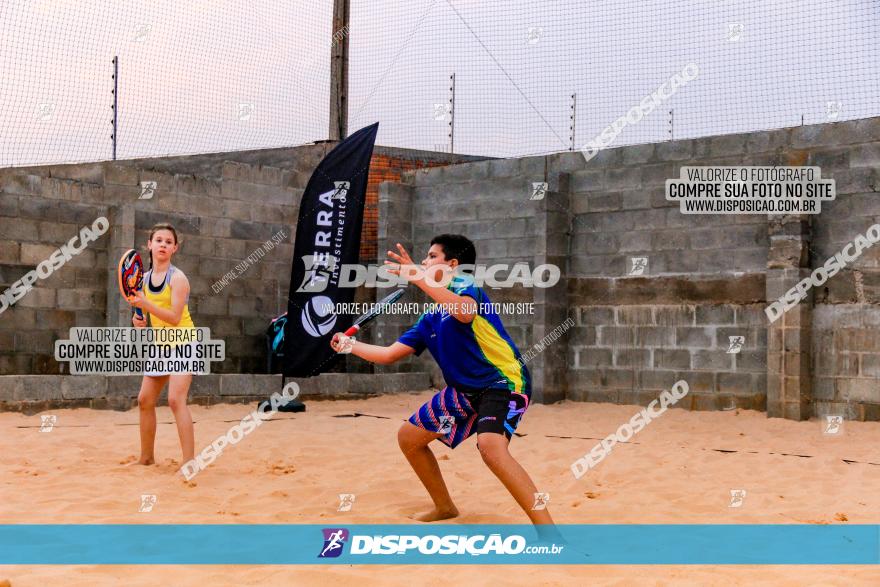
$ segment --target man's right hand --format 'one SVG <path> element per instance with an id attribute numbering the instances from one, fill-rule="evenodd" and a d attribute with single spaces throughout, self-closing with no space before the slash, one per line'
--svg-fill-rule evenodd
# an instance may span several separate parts
<path id="1" fill-rule="evenodd" d="M 354 343 L 356 342 L 354 337 L 349 337 L 341 332 L 336 332 L 333 337 L 330 344 L 332 349 L 337 353 L 346 354 L 351 353 Z"/>

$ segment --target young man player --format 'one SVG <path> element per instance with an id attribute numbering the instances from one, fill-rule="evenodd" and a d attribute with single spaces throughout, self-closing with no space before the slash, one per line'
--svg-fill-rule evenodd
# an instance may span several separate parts
<path id="1" fill-rule="evenodd" d="M 396 252 L 388 251 L 391 261 L 385 261 L 390 273 L 400 275 L 423 291 L 437 304 L 435 309 L 425 313 L 398 341 L 386 347 L 366 344 L 336 332 L 331 342 L 332 349 L 341 353 L 350 353 L 377 364 L 390 364 L 414 353 L 419 355 L 426 347 L 441 367 L 447 386 L 410 417 L 399 430 L 398 439 L 401 449 L 434 502 L 434 509 L 416 518 L 427 522 L 453 518 L 459 513 L 450 496 L 434 454 L 427 445 L 436 438 L 453 449 L 472 434 L 477 433 L 477 446 L 486 465 L 503 484 L 539 530 L 542 535 L 550 534 L 553 522 L 547 509 L 533 509 L 536 499 L 536 487 L 527 473 L 508 451 L 508 444 L 529 403 L 531 393 L 529 372 L 521 362 L 519 352 L 491 307 L 487 296 L 469 275 L 455 275 L 446 287 L 437 284 L 459 265 L 473 265 L 476 257 L 474 244 L 464 236 L 445 234 L 433 238 L 426 257 L 419 268 L 398 242 Z"/>

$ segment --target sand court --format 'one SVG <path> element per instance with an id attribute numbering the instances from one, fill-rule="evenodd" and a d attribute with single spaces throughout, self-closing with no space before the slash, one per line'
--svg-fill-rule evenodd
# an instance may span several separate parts
<path id="1" fill-rule="evenodd" d="M 397 447 L 396 434 L 401 422 L 431 395 L 421 392 L 358 400 L 310 402 L 307 413 L 278 415 L 229 447 L 188 483 L 178 474 L 180 454 L 173 418 L 167 407 L 158 408 L 157 465 L 136 466 L 138 411 L 59 410 L 31 416 L 2 412 L 0 510 L 5 523 L 124 524 L 281 524 L 418 524 L 410 516 L 429 510 L 430 500 Z M 845 421 L 839 434 L 823 433 L 824 422 L 771 419 L 756 411 L 693 412 L 672 408 L 625 444 L 615 446 L 608 456 L 579 480 L 574 478 L 570 465 L 639 410 L 637 406 L 564 402 L 553 405 L 531 405 L 510 450 L 530 471 L 540 491 L 550 494 L 549 509 L 558 524 L 880 524 L 880 431 L 870 423 Z M 215 584 L 290 584 L 339 585 L 354 580 L 381 585 L 411 584 L 396 567 L 366 565 L 351 567 L 140 566 L 2 567 L 0 575 L 16 585 L 67 584 L 148 584 L 158 581 L 180 585 Z M 472 438 L 453 451 L 437 442 L 431 444 L 461 514 L 454 523 L 529 523 L 526 517 L 483 463 Z M 875 584 L 880 575 L 876 567 L 809 567 L 663 566 L 650 568 L 658 584 L 688 582 L 696 584 L 771 583 Z M 593 566 L 437 566 L 447 579 L 489 584 L 558 585 L 596 581 L 602 584 L 626 584 L 643 577 L 639 567 Z M 246 416 L 253 405 L 230 404 L 207 407 L 191 406 L 195 423 L 197 452 Z M 339 511 L 341 493 L 355 495 L 350 511 Z M 55 415 L 51 431 L 42 417 Z M 743 492 L 737 506 L 730 492 Z"/>

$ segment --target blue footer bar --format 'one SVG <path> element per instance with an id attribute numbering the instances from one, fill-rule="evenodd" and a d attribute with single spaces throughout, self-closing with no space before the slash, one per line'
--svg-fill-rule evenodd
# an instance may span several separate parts
<path id="1" fill-rule="evenodd" d="M 481 525 L 453 524 L 423 525 L 137 525 L 15 525 L 0 525 L 0 564 L 337 564 L 791 564 L 880 564 L 880 525 L 560 525 L 552 532 L 539 537 L 532 525 Z"/>

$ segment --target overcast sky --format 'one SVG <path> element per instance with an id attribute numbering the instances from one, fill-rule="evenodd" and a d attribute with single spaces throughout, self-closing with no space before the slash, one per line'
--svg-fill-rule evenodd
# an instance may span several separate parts
<path id="1" fill-rule="evenodd" d="M 576 94 L 574 146 L 580 147 L 688 64 L 697 64 L 700 74 L 640 123 L 627 126 L 614 142 L 618 145 L 698 136 L 800 125 L 802 115 L 807 124 L 880 115 L 880 3 L 873 0 L 692 0 L 551 0 L 535 1 L 351 0 L 349 128 L 353 130 L 380 120 L 379 145 L 449 150 L 450 74 L 455 74 L 455 152 L 496 156 L 516 156 L 565 150 L 571 146 L 571 94 Z M 332 1 L 198 1 L 174 2 L 7 0 L 0 7 L 0 166 L 107 159 L 111 154 L 112 57 L 119 55 L 119 158 L 294 145 L 327 138 Z"/>

